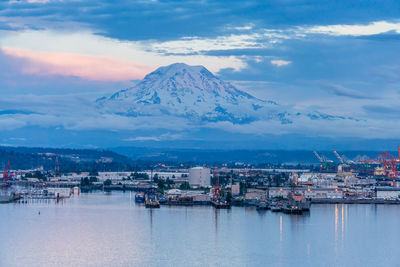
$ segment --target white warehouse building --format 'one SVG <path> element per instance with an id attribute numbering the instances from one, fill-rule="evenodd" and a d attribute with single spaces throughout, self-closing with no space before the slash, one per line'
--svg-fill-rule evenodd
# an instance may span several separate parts
<path id="1" fill-rule="evenodd" d="M 190 186 L 206 187 L 210 186 L 210 176 L 211 176 L 209 168 L 201 167 L 195 167 L 189 169 L 189 182 Z"/>

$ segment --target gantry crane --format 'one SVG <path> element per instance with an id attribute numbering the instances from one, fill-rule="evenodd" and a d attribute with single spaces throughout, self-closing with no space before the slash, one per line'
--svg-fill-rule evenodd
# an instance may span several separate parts
<path id="1" fill-rule="evenodd" d="M 313 152 L 316 157 L 317 157 L 321 164 L 320 166 L 321 170 L 321 172 L 325 170 L 330 170 L 329 166 L 327 166 L 331 163 L 333 163 L 333 161 L 329 159 L 324 155 L 322 155 L 320 156 L 314 149 Z"/>
<path id="2" fill-rule="evenodd" d="M 8 173 L 9 173 L 10 163 L 11 157 L 9 157 L 8 162 L 3 172 L 3 182 L 7 182 L 8 181 L 10 177 Z"/>
<path id="3" fill-rule="evenodd" d="M 333 150 L 333 152 L 340 162 L 342 164 L 344 164 L 344 161 L 342 157 L 338 154 L 336 150 Z"/>

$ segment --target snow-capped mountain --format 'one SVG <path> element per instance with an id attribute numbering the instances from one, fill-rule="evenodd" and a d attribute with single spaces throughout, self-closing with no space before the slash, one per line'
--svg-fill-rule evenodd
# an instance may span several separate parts
<path id="1" fill-rule="evenodd" d="M 109 112 L 127 116 L 158 116 L 165 115 L 183 117 L 192 121 L 203 122 L 229 121 L 233 123 L 246 123 L 260 119 L 276 119 L 284 123 L 289 122 L 287 115 L 278 104 L 272 101 L 267 101 L 259 99 L 247 93 L 236 88 L 228 82 L 225 82 L 215 76 L 203 66 L 191 66 L 181 63 L 176 63 L 165 67 L 161 67 L 149 74 L 140 82 L 135 86 L 118 92 L 109 97 L 103 97 L 97 100 L 98 106 L 105 112 Z"/>

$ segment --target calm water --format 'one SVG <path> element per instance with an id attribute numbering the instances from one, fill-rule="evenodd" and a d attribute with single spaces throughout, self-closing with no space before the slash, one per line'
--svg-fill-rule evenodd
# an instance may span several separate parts
<path id="1" fill-rule="evenodd" d="M 158 210 L 149 210 L 140 205 L 135 205 L 132 193 L 110 193 L 82 194 L 77 198 L 72 198 L 61 203 L 6 204 L 0 206 L 0 266 L 295 266 L 400 266 L 400 206 L 366 205 L 313 205 L 309 215 L 287 215 L 268 211 L 261 213 L 251 208 L 232 208 L 232 210 L 215 210 L 211 207 L 162 207 Z"/>

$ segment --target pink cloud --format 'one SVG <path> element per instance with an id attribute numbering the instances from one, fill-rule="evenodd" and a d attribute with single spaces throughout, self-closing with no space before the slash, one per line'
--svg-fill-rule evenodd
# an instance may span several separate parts
<path id="1" fill-rule="evenodd" d="M 2 52 L 9 56 L 24 59 L 27 61 L 26 65 L 22 66 L 22 72 L 27 74 L 38 75 L 52 75 L 75 76 L 88 80 L 109 81 L 121 81 L 135 79 L 142 79 L 145 75 L 154 70 L 154 67 L 134 63 L 105 56 L 100 56 L 77 54 L 54 52 L 35 51 L 24 49 L 5 47 L 1 47 Z"/>

